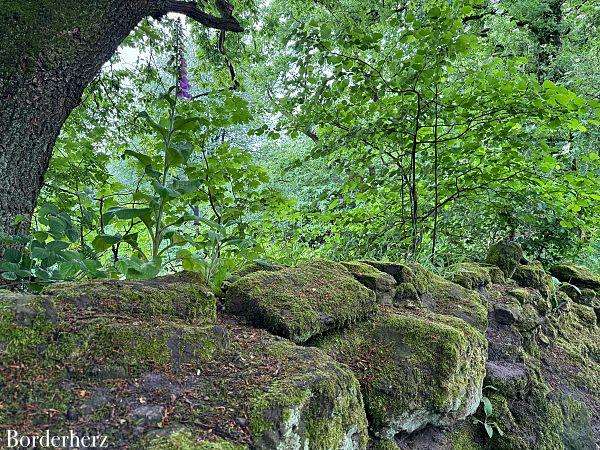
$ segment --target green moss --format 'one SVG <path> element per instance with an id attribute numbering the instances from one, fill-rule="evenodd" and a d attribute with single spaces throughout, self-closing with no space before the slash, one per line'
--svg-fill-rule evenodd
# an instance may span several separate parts
<path id="1" fill-rule="evenodd" d="M 450 443 L 450 450 L 483 450 L 483 446 L 479 443 L 477 441 L 475 434 L 474 426 L 469 422 L 454 428 L 448 435 L 448 439 Z"/>
<path id="2" fill-rule="evenodd" d="M 41 298 L 37 297 L 2 292 L 0 296 L 0 360 L 5 364 L 16 361 L 23 362 L 29 362 L 39 356 L 41 347 L 46 346 L 49 341 L 49 337 L 55 326 L 45 313 L 45 309 Z"/>
<path id="3" fill-rule="evenodd" d="M 518 300 L 520 304 L 522 304 L 531 303 L 532 295 L 531 291 L 521 288 L 516 288 L 508 291 L 507 293 L 511 296 Z"/>
<path id="4" fill-rule="evenodd" d="M 521 287 L 529 287 L 538 290 L 544 297 L 548 297 L 554 290 L 552 279 L 544 270 L 540 263 L 536 263 L 525 265 L 518 264 L 512 277 Z"/>
<path id="5" fill-rule="evenodd" d="M 283 450 L 290 448 L 309 448 L 317 450 L 324 450 L 344 448 L 365 448 L 367 439 L 367 422 L 358 381 L 349 370 L 340 366 L 335 368 L 328 363 L 326 355 L 320 355 L 324 363 L 315 366 L 311 373 L 301 374 L 272 383 L 267 392 L 257 392 L 250 402 L 250 428 L 254 444 L 259 448 L 271 448 Z M 277 354 L 282 351 L 290 351 L 289 344 L 282 343 L 279 349 L 270 349 L 268 353 Z"/>
<path id="6" fill-rule="evenodd" d="M 256 260 L 246 265 L 239 270 L 230 275 L 226 280 L 224 284 L 225 290 L 233 283 L 239 279 L 250 274 L 261 271 L 271 272 L 275 272 L 280 270 L 286 268 L 286 266 L 282 265 L 272 262 L 264 260 Z"/>
<path id="7" fill-rule="evenodd" d="M 369 448 L 369 450 L 400 450 L 400 448 L 393 439 L 390 439 L 385 438 L 381 439 L 378 439 L 374 442 L 373 442 Z"/>
<path id="8" fill-rule="evenodd" d="M 490 246 L 486 258 L 486 263 L 499 267 L 506 277 L 512 277 L 517 265 L 523 256 L 523 252 L 519 244 L 512 242 L 500 241 Z"/>
<path id="9" fill-rule="evenodd" d="M 573 264 L 564 263 L 552 266 L 550 270 L 551 274 L 561 281 L 569 283 L 581 288 L 587 288 L 598 291 L 600 290 L 600 275 L 594 273 L 587 268 L 586 267 Z"/>
<path id="10" fill-rule="evenodd" d="M 399 306 L 416 305 L 421 305 L 420 297 L 415 287 L 412 283 L 408 283 L 400 283 L 397 288 L 394 300 L 394 304 Z"/>
<path id="11" fill-rule="evenodd" d="M 221 439 L 211 442 L 204 440 L 198 441 L 189 430 L 181 429 L 165 436 L 157 437 L 151 439 L 147 439 L 136 448 L 147 450 L 246 450 L 249 446 L 234 444 Z"/>
<path id="12" fill-rule="evenodd" d="M 341 262 L 352 274 L 359 282 L 376 293 L 377 300 L 381 304 L 391 304 L 395 293 L 396 282 L 394 278 L 390 275 L 377 269 L 371 265 L 361 262 Z"/>
<path id="13" fill-rule="evenodd" d="M 410 266 L 407 264 L 399 262 L 385 262 L 369 260 L 364 260 L 362 262 L 390 275 L 395 279 L 397 283 L 412 282 L 414 279 L 414 274 Z"/>
<path id="14" fill-rule="evenodd" d="M 122 324 L 101 319 L 94 321 L 86 326 L 82 333 L 87 339 L 81 343 L 81 347 L 70 356 L 75 366 L 77 360 L 85 360 L 91 368 L 97 367 L 91 361 L 98 361 L 100 365 L 106 368 L 116 367 L 122 367 L 131 375 L 135 375 L 145 370 L 161 367 L 168 370 L 179 371 L 182 364 L 191 363 L 198 364 L 209 359 L 218 348 L 226 345 L 221 338 L 214 335 L 211 327 L 198 327 L 186 325 L 130 323 Z"/>
<path id="15" fill-rule="evenodd" d="M 492 282 L 489 268 L 470 262 L 463 262 L 450 267 L 448 271 L 449 273 L 449 280 L 462 286 L 468 289 L 475 289 L 489 285 Z"/>
<path id="16" fill-rule="evenodd" d="M 294 268 L 285 269 L 275 272 L 256 272 L 240 279 L 230 286 L 227 291 L 225 300 L 228 311 L 245 316 L 255 324 L 281 336 L 286 337 L 298 343 L 302 343 L 319 334 L 329 330 L 343 328 L 373 315 L 376 310 L 377 301 L 374 293 L 359 283 L 343 265 L 329 261 L 316 261 Z"/>
<path id="17" fill-rule="evenodd" d="M 438 314 L 453 316 L 461 319 L 474 326 L 478 329 L 482 331 L 487 328 L 487 319 L 488 313 L 484 298 L 477 292 L 472 291 L 452 282 L 448 281 L 426 269 L 422 266 L 418 264 L 411 264 L 410 268 L 413 274 L 411 282 L 415 287 L 420 296 L 421 303 L 429 309 Z"/>
<path id="18" fill-rule="evenodd" d="M 195 324 L 205 324 L 214 323 L 216 319 L 216 300 L 213 294 L 204 286 L 196 282 L 191 282 L 176 276 L 170 276 L 148 281 L 129 281 L 101 280 L 82 283 L 61 283 L 50 286 L 44 290 L 44 294 L 52 296 L 58 304 L 70 305 L 74 308 L 95 311 L 105 314 L 124 314 L 138 319 L 163 318 L 180 318 Z"/>
<path id="19" fill-rule="evenodd" d="M 498 267 L 494 265 L 486 265 L 492 283 L 499 284 L 503 284 L 506 282 L 506 278 L 503 271 Z"/>
<path id="20" fill-rule="evenodd" d="M 418 315 L 404 311 L 389 310 L 381 313 L 371 322 L 363 324 L 340 334 L 319 340 L 317 344 L 337 360 L 349 365 L 355 372 L 361 381 L 370 424 L 375 433 L 382 437 L 391 437 L 399 431 L 411 432 L 429 423 L 437 425 L 448 424 L 473 412 L 479 402 L 485 369 L 485 359 L 487 344 L 482 334 L 459 319 L 423 312 Z"/>

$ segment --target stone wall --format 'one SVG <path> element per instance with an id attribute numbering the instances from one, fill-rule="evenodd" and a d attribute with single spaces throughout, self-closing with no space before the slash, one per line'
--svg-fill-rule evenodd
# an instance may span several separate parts
<path id="1" fill-rule="evenodd" d="M 494 248 L 486 264 L 463 263 L 450 268 L 445 279 L 417 264 L 369 261 L 337 262 L 317 260 L 294 267 L 257 263 L 243 268 L 225 283 L 221 299 L 214 296 L 198 276 L 185 273 L 142 282 L 108 281 L 53 285 L 37 296 L 0 292 L 0 428 L 32 433 L 47 430 L 58 436 L 72 430 L 79 435 L 107 435 L 111 448 L 168 449 L 539 449 L 595 449 L 600 440 L 600 350 L 598 328 L 600 278 L 585 269 L 569 265 L 552 267 L 549 275 L 538 263 L 524 264 L 518 252 Z"/>

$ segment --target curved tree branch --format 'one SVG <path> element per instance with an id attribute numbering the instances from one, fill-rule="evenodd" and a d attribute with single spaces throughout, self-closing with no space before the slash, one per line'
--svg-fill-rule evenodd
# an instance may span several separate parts
<path id="1" fill-rule="evenodd" d="M 227 31 L 240 32 L 244 31 L 238 20 L 232 16 L 233 8 L 231 4 L 225 0 L 216 0 L 215 5 L 221 14 L 221 18 L 208 13 L 201 9 L 196 1 L 167 0 L 162 2 L 157 15 L 161 16 L 169 12 L 181 13 L 202 24 L 207 27 Z"/>

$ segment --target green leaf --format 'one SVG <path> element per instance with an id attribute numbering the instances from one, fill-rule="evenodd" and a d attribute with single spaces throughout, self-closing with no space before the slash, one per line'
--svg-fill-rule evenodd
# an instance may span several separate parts
<path id="1" fill-rule="evenodd" d="M 484 406 L 484 412 L 486 416 L 490 416 L 492 414 L 493 410 L 493 408 L 491 402 L 486 396 L 482 397 L 482 401 Z"/>
<path id="2" fill-rule="evenodd" d="M 115 207 L 117 208 L 112 208 L 104 214 L 104 220 L 106 225 L 115 217 L 122 220 L 130 220 L 135 218 L 139 218 L 143 220 L 149 218 L 152 212 L 151 208 L 147 207 L 143 208 L 125 208 Z"/>
<path id="3" fill-rule="evenodd" d="M 136 151 L 130 150 L 124 150 L 126 151 L 122 154 L 125 156 L 131 156 L 138 160 L 144 168 L 148 166 L 152 167 L 153 163 L 152 158 L 147 155 L 141 153 Z"/>
<path id="4" fill-rule="evenodd" d="M 115 235 L 99 234 L 93 239 L 92 244 L 93 248 L 98 252 L 102 252 L 121 241 L 121 235 Z"/>
<path id="5" fill-rule="evenodd" d="M 0 271 L 12 272 L 16 272 L 20 268 L 18 264 L 5 261 L 1 262 L 0 263 Z"/>
<path id="6" fill-rule="evenodd" d="M 14 281 L 18 279 L 18 277 L 16 273 L 12 272 L 3 272 L 0 276 L 4 279 L 10 281 Z"/>
<path id="7" fill-rule="evenodd" d="M 69 243 L 62 241 L 58 241 L 54 240 L 46 244 L 46 247 L 48 251 L 53 252 L 60 252 L 68 248 L 69 247 Z"/>
<path id="8" fill-rule="evenodd" d="M 164 138 L 168 136 L 168 130 L 165 128 L 161 126 L 152 119 L 147 111 L 144 111 L 139 114 L 139 117 L 145 119 L 148 124 Z"/>
<path id="9" fill-rule="evenodd" d="M 490 439 L 491 437 L 492 439 L 494 432 L 492 426 L 485 422 L 484 425 L 484 427 Z"/>

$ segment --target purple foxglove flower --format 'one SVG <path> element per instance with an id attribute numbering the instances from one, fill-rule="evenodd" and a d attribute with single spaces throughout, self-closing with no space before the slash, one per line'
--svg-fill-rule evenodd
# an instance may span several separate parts
<path id="1" fill-rule="evenodd" d="M 178 73 L 177 97 L 183 99 L 191 99 L 192 97 L 190 91 L 191 87 L 188 76 L 187 67 L 187 63 L 184 57 L 182 55 L 180 62 Z"/>

